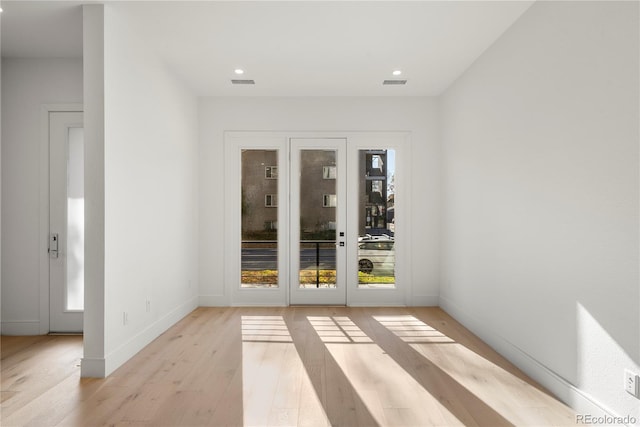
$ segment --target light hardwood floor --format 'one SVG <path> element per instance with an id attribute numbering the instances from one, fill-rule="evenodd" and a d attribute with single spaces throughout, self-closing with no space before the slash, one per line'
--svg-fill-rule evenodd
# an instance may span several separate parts
<path id="1" fill-rule="evenodd" d="M 199 308 L 175 325 L 106 379 L 81 379 L 79 366 L 82 353 L 81 336 L 1 337 L 1 403 L 0 426 L 327 426 L 575 426 L 575 414 L 440 309 L 436 308 L 385 308 L 293 307 L 285 308 Z"/>

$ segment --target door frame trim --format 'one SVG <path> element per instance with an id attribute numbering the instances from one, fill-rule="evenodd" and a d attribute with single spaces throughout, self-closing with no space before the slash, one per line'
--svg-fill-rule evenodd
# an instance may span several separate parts
<path id="1" fill-rule="evenodd" d="M 40 239 L 38 247 L 40 289 L 39 296 L 39 333 L 44 335 L 50 333 L 50 298 L 49 261 L 48 250 L 50 206 L 49 205 L 49 187 L 50 183 L 49 170 L 49 119 L 50 113 L 61 112 L 78 112 L 83 113 L 84 108 L 82 103 L 71 103 L 67 104 L 43 104 L 41 107 L 41 129 L 39 161 L 39 220 L 39 231 L 38 235 Z"/>

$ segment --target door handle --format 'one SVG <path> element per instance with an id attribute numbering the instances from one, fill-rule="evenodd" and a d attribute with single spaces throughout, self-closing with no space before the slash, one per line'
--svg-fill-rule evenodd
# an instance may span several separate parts
<path id="1" fill-rule="evenodd" d="M 49 239 L 49 252 L 50 258 L 55 259 L 57 259 L 59 254 L 58 249 L 58 245 L 59 237 L 58 233 L 51 233 Z"/>

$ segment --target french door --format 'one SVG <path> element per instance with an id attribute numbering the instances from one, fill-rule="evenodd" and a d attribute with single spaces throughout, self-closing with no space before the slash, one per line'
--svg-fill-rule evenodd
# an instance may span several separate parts
<path id="1" fill-rule="evenodd" d="M 293 220 L 289 222 L 290 273 L 289 284 L 291 304 L 323 304 L 346 305 L 346 217 L 347 196 L 346 175 L 346 139 L 342 138 L 328 139 L 315 139 L 291 138 L 290 143 L 290 216 Z"/>
<path id="2" fill-rule="evenodd" d="M 225 135 L 225 171 L 224 278 L 229 292 L 224 297 L 229 305 L 405 305 L 405 290 L 396 285 L 400 270 L 406 271 L 407 263 L 400 260 L 408 246 L 396 246 L 396 219 L 407 225 L 406 217 L 397 214 L 397 185 L 401 180 L 400 168 L 396 167 L 396 151 L 403 146 L 403 139 L 388 133 L 376 138 L 375 134 L 339 136 L 291 135 L 263 132 L 231 132 Z"/>

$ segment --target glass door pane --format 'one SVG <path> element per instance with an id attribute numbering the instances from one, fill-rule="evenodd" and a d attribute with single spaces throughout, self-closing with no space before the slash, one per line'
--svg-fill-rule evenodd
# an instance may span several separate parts
<path id="1" fill-rule="evenodd" d="M 346 167 L 346 139 L 291 139 L 291 220 L 290 224 L 291 270 L 290 303 L 295 304 L 346 304 L 345 265 L 346 245 L 345 241 L 346 197 L 345 174 L 342 169 Z"/>
<path id="2" fill-rule="evenodd" d="M 395 288 L 395 174 L 396 170 L 395 157 L 395 149 L 370 149 L 368 150 L 359 150 L 359 193 L 358 276 L 358 288 Z"/>
<path id="3" fill-rule="evenodd" d="M 66 301 L 65 306 L 67 311 L 84 310 L 84 129 L 79 127 L 70 127 L 68 133 L 67 172 L 67 259 Z"/>
<path id="4" fill-rule="evenodd" d="M 241 288 L 271 288 L 278 287 L 278 150 L 244 149 L 241 153 L 241 167 L 242 171 L 241 196 Z"/>
<path id="5" fill-rule="evenodd" d="M 299 286 L 303 288 L 330 288 L 336 286 L 336 179 L 335 175 L 336 155 L 336 150 L 325 150 L 305 149 L 300 151 L 300 215 Z M 326 171 L 334 169 L 333 177 Z"/>

